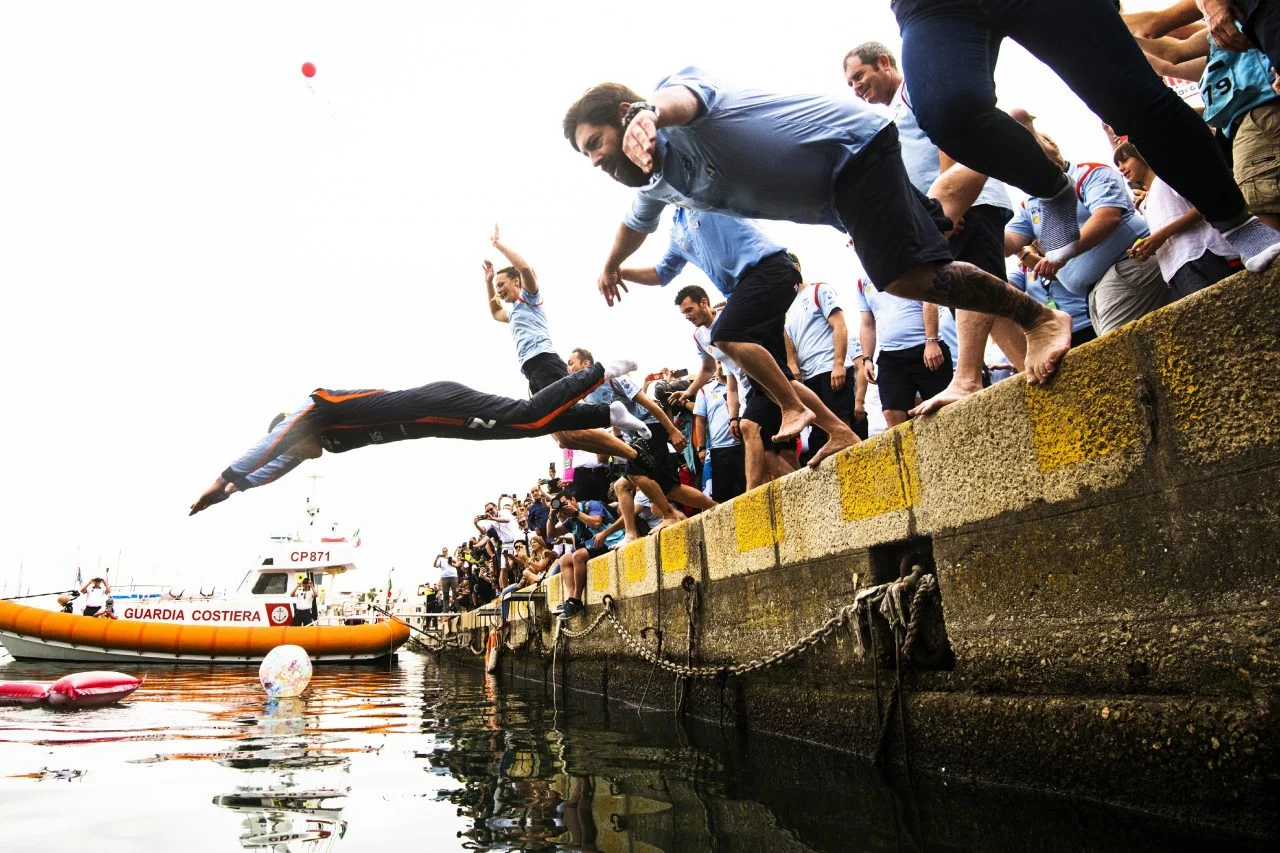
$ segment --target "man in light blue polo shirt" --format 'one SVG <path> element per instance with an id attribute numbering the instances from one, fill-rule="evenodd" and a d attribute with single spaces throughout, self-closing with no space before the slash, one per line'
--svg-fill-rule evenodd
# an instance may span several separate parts
<path id="1" fill-rule="evenodd" d="M 857 437 L 812 389 L 792 377 L 787 362 L 784 328 L 785 316 L 802 281 L 796 261 L 750 220 L 700 210 L 675 208 L 667 252 L 654 267 L 619 269 L 620 279 L 646 285 L 667 285 L 690 263 L 702 270 L 727 297 L 727 303 L 715 318 L 708 339 L 752 379 L 741 418 L 759 426 L 766 453 L 794 442 L 775 437 L 785 433 L 787 403 L 770 390 L 775 379 L 781 379 L 781 387 L 794 402 L 810 414 L 810 422 L 830 436 L 830 454 L 856 443 Z M 751 366 L 768 368 L 766 377 L 758 377 Z M 684 400 L 693 400 L 696 386 L 683 392 Z"/>
<path id="2" fill-rule="evenodd" d="M 1080 231 L 1077 255 L 1061 266 L 1040 255 L 1033 244 L 1042 231 L 1042 201 L 1030 197 L 1006 228 L 1005 251 L 1044 280 L 1057 280 L 1067 291 L 1088 299 L 1089 314 L 1095 333 L 1101 335 L 1167 304 L 1171 295 L 1154 258 L 1143 261 L 1131 259 L 1126 252 L 1138 239 L 1148 236 L 1149 229 L 1144 219 L 1136 212 L 1127 184 L 1118 171 L 1109 165 L 1088 163 L 1074 164 L 1067 162 L 1052 139 L 1037 131 L 1036 136 L 1046 155 L 1062 169 L 1078 195 L 1077 214 Z"/>
<path id="3" fill-rule="evenodd" d="M 698 68 L 687 68 L 661 81 L 650 102 L 619 83 L 597 85 L 569 108 L 562 125 L 570 144 L 615 180 L 637 189 L 631 212 L 621 224 L 598 284 L 610 305 L 619 296 L 619 267 L 657 227 L 662 208 L 668 204 L 740 216 L 829 225 L 850 234 L 867 274 L 885 290 L 904 297 L 1010 317 L 1027 336 L 1028 372 L 1032 382 L 1042 382 L 1052 374 L 1069 345 L 1070 317 L 1052 311 L 1009 288 L 1006 282 L 966 264 L 955 263 L 939 228 L 951 229 L 936 202 L 931 206 L 910 183 L 903 165 L 896 132 L 885 116 L 852 98 L 823 95 L 789 95 L 723 87 Z M 784 406 L 784 425 L 777 438 L 794 438 L 813 418 Z M 753 378 L 762 366 L 745 362 L 741 361 Z M 831 443 L 810 462 L 820 463 Z M 727 336 L 716 345 L 735 343 Z"/>
<path id="4" fill-rule="evenodd" d="M 1013 216 L 1013 207 L 1005 185 L 957 163 L 938 149 L 920 126 L 895 55 L 882 43 L 869 40 L 850 51 L 844 58 L 844 79 L 857 95 L 868 102 L 889 107 L 899 133 L 905 167 L 913 185 L 924 194 L 938 198 L 951 220 L 963 219 L 964 227 L 949 237 L 948 243 L 956 260 L 969 262 L 998 278 L 1005 279 L 1006 267 L 1003 240 L 1004 227 Z M 973 394 L 983 388 L 983 366 L 986 341 L 993 333 L 1020 356 L 1021 334 L 1011 323 L 983 314 L 963 311 L 957 319 L 963 337 L 951 351 L 957 365 L 950 385 L 941 393 L 911 410 L 912 416 L 929 412 Z"/>
<path id="5" fill-rule="evenodd" d="M 720 504 L 746 491 L 744 447 L 733 433 L 727 398 L 728 389 L 723 379 L 722 368 L 718 367 L 714 379 L 698 390 L 694 409 L 695 421 L 695 443 L 700 451 L 705 450 L 711 473 L 712 498 Z"/>
<path id="6" fill-rule="evenodd" d="M 848 348 L 848 333 L 844 313 L 834 287 L 820 281 L 799 288 L 786 317 L 785 328 L 788 360 L 794 373 L 850 428 L 854 427 L 853 417 L 857 380 L 846 372 L 851 363 Z M 807 448 L 800 458 L 804 463 L 826 443 L 827 435 L 816 425 L 810 432 Z"/>
<path id="7" fill-rule="evenodd" d="M 861 313 L 861 349 L 871 355 L 861 364 L 867 381 L 877 383 L 884 417 L 889 428 L 906 421 L 917 397 L 927 400 L 947 387 L 952 377 L 953 365 L 951 353 L 939 334 L 939 310 L 935 305 L 904 299 L 881 291 L 866 279 L 860 279 L 857 286 L 858 302 Z"/>

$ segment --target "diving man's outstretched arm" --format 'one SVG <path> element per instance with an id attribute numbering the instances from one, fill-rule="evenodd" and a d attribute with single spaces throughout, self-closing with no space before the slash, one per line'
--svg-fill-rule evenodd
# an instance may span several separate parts
<path id="1" fill-rule="evenodd" d="M 189 515 L 193 515 L 228 498 L 232 493 L 267 484 L 285 475 L 305 459 L 319 455 L 319 447 L 307 423 L 300 423 L 313 407 L 309 404 L 280 419 L 264 437 L 225 470 L 191 506 Z"/>

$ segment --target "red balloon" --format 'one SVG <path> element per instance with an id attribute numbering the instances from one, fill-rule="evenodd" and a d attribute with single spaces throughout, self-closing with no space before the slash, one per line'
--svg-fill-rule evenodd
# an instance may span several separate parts
<path id="1" fill-rule="evenodd" d="M 310 62 L 305 62 L 301 67 L 303 75 L 308 78 L 314 77 L 316 73 L 316 66 Z"/>

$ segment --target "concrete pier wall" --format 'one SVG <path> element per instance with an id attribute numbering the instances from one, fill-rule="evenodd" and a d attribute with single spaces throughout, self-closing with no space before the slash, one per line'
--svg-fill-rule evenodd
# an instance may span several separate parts
<path id="1" fill-rule="evenodd" d="M 635 636 L 645 627 L 661 631 L 663 656 L 682 663 L 689 652 L 689 580 L 697 584 L 694 661 L 699 664 L 740 664 L 788 646 L 853 601 L 856 590 L 896 578 L 899 558 L 911 547 L 933 554 L 954 670 L 906 672 L 902 714 L 889 727 L 882 724 L 893 672 L 859 655 L 847 632 L 783 665 L 741 678 L 687 682 L 687 712 L 870 755 L 883 745 L 889 757 L 937 773 L 1055 791 L 1263 834 L 1277 831 L 1276 692 L 1280 557 L 1280 272 L 1236 277 L 1071 352 L 1051 386 L 1032 389 L 1018 376 L 966 401 L 878 436 L 814 470 L 795 474 L 590 563 L 586 613 L 569 626 L 581 630 L 595 617 L 606 594 L 613 597 L 620 622 Z M 651 707 L 675 707 L 676 680 L 637 657 L 607 622 L 585 637 L 563 642 L 557 674 L 568 686 Z M 546 612 L 513 627 L 514 642 L 537 630 L 552 644 Z M 505 666 L 528 668 L 533 649 L 509 655 Z M 485 617 L 465 616 L 459 629 L 483 631 Z M 548 582 L 548 606 L 562 596 L 558 577 Z"/>

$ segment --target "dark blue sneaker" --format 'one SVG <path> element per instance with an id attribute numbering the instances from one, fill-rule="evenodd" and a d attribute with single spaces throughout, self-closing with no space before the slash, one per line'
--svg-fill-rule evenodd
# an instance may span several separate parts
<path id="1" fill-rule="evenodd" d="M 585 605 L 579 600 L 573 598 L 569 598 L 564 601 L 563 606 L 559 615 L 559 619 L 566 621 L 584 609 Z"/>

